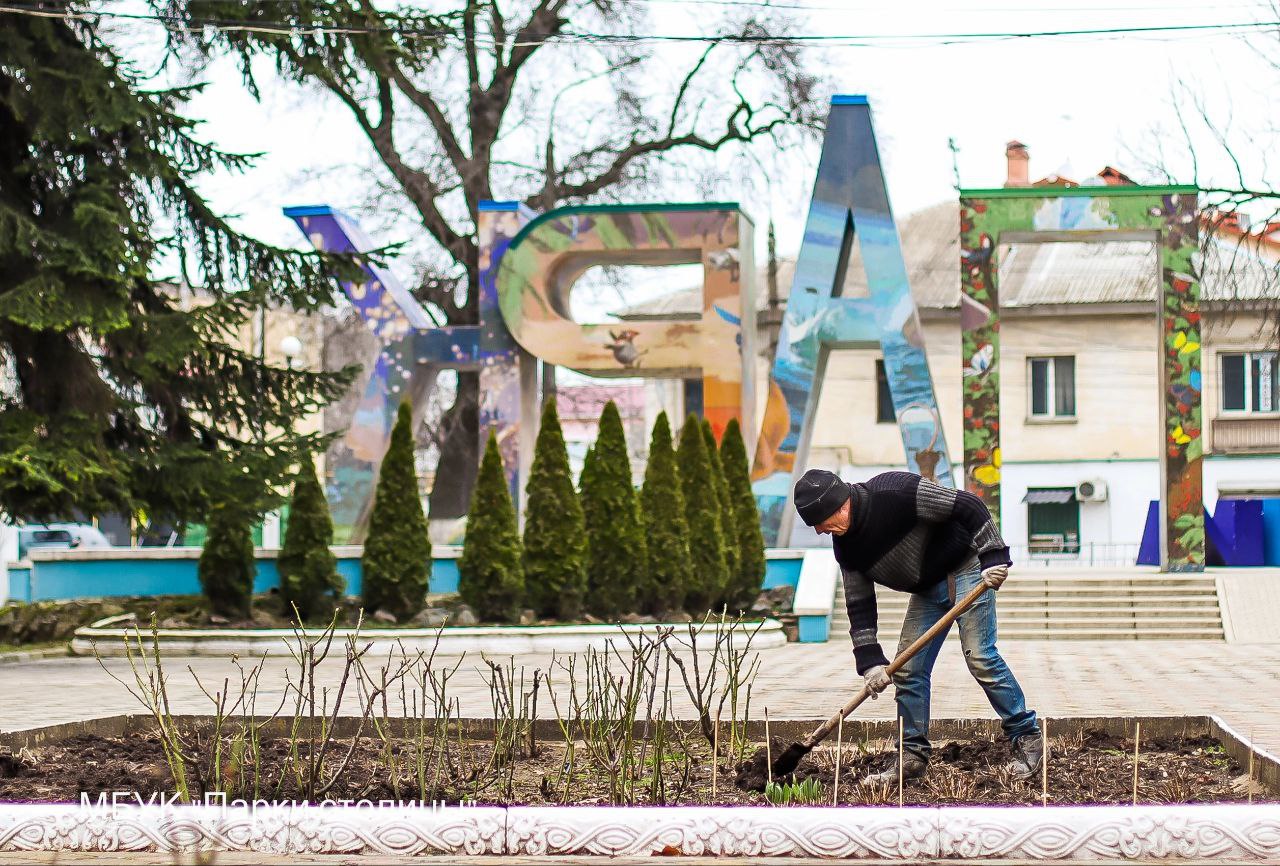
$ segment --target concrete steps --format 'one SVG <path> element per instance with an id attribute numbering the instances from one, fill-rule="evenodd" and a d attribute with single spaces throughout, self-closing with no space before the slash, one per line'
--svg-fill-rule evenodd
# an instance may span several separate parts
<path id="1" fill-rule="evenodd" d="M 1015 574 L 997 595 L 999 640 L 1222 640 L 1224 635 L 1216 581 L 1212 576 L 1185 576 L 1099 571 L 1071 571 L 1051 576 Z M 877 587 L 880 638 L 885 647 L 895 646 L 911 595 Z M 837 581 L 831 627 L 831 639 L 845 639 L 849 629 L 841 581 Z M 948 640 L 958 640 L 958 631 L 952 628 Z"/>

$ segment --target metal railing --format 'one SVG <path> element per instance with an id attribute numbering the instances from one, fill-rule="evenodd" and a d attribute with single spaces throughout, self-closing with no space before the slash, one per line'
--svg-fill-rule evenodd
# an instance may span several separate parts
<path id="1" fill-rule="evenodd" d="M 1079 566 L 1088 567 L 1104 567 L 1108 568 L 1132 566 L 1136 563 L 1139 547 L 1138 543 L 1095 543 L 1086 542 L 1078 544 L 1078 551 L 1057 553 L 1044 552 L 1026 545 L 1011 545 L 1010 550 L 1015 566 L 1024 567 Z"/>
<path id="2" fill-rule="evenodd" d="M 1214 450 L 1229 453 L 1266 453 L 1280 451 L 1280 417 L 1272 416 L 1248 417 L 1219 416 L 1212 421 L 1212 445 Z"/>

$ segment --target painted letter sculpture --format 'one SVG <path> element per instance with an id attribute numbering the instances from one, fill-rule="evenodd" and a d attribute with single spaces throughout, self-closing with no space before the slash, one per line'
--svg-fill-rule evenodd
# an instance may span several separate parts
<path id="1" fill-rule="evenodd" d="M 753 479 L 767 545 L 785 546 L 790 540 L 792 510 L 788 505 L 793 482 L 805 467 L 828 348 L 878 345 L 883 350 L 887 377 L 909 469 L 952 487 L 951 469 L 919 322 L 888 197 L 867 100 L 862 96 L 835 96 L 832 104 L 813 194 L 769 385 L 768 397 L 757 445 Z M 859 243 L 870 292 L 868 298 L 839 298 L 853 240 Z"/>

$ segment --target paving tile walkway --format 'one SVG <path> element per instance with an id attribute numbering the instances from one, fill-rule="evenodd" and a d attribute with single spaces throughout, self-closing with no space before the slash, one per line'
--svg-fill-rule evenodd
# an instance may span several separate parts
<path id="1" fill-rule="evenodd" d="M 1111 715 L 1218 715 L 1243 735 L 1274 754 L 1280 754 L 1280 644 L 1233 644 L 1211 641 L 1164 642 L 1160 641 L 1018 641 L 1001 647 L 1034 708 L 1051 717 Z M 12 730 L 140 711 L 141 707 L 91 658 L 61 658 L 0 665 L 0 730 Z M 766 705 L 771 718 L 816 718 L 828 715 L 859 686 L 847 640 L 838 638 L 826 644 L 792 644 L 759 652 L 761 665 L 752 695 L 753 717 Z M 982 692 L 966 671 L 958 644 L 950 641 L 942 652 L 934 676 L 933 718 L 995 718 Z M 167 660 L 173 711 L 205 713 L 210 709 L 187 667 L 211 686 L 227 676 L 238 679 L 229 660 L 204 658 Z M 490 694 L 479 659 L 465 659 L 450 686 L 465 716 L 491 716 Z M 273 706 L 285 689 L 285 673 L 292 668 L 288 658 L 268 659 L 258 706 Z M 856 714 L 863 718 L 893 718 L 892 699 L 865 703 Z M 550 655 L 525 655 L 517 661 L 529 671 L 551 665 Z M 126 660 L 107 660 L 110 671 L 126 679 L 132 678 Z M 341 665 L 326 661 L 321 679 L 336 684 Z M 686 714 L 691 706 L 681 693 L 676 701 Z"/>

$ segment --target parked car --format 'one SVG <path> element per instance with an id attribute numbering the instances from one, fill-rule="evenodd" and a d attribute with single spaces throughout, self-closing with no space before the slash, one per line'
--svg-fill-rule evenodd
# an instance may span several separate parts
<path id="1" fill-rule="evenodd" d="M 24 559 L 29 551 L 35 549 L 80 549 L 111 548 L 113 544 L 95 527 L 88 524 L 66 523 L 53 523 L 51 524 L 32 524 L 18 527 L 18 559 Z"/>

